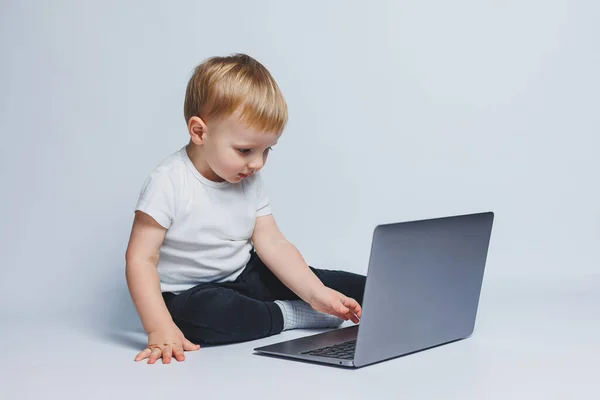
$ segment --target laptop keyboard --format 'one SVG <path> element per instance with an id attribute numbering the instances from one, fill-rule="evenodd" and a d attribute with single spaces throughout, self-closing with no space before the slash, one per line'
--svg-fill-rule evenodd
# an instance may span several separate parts
<path id="1" fill-rule="evenodd" d="M 350 360 L 354 358 L 355 348 L 356 344 L 356 340 L 352 340 L 344 342 L 333 345 L 315 349 L 303 352 L 301 354 L 318 356 L 325 357 L 344 359 Z"/>

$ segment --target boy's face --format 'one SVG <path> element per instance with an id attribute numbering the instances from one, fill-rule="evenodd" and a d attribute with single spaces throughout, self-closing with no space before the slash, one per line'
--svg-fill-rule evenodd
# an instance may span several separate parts
<path id="1" fill-rule="evenodd" d="M 262 169 L 267 160 L 270 150 L 277 142 L 282 133 L 263 133 L 238 122 L 233 116 L 221 121 L 212 122 L 207 125 L 200 119 L 190 122 L 190 133 L 192 133 L 192 141 L 196 144 L 201 144 L 203 148 L 203 159 L 200 163 L 201 173 L 210 180 L 217 181 L 227 181 L 231 183 L 238 183 L 248 176 L 252 175 Z"/>

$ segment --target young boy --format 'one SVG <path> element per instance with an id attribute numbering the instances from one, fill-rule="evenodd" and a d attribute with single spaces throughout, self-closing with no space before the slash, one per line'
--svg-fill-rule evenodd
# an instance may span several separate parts
<path id="1" fill-rule="evenodd" d="M 188 144 L 162 161 L 146 180 L 140 193 L 126 256 L 126 278 L 131 296 L 148 337 L 148 346 L 134 358 L 154 363 L 160 358 L 165 363 L 184 360 L 184 351 L 199 350 L 199 344 L 222 344 L 252 340 L 277 334 L 287 329 L 337 327 L 345 320 L 360 321 L 365 276 L 342 271 L 318 270 L 308 266 L 299 252 L 280 232 L 271 213 L 269 198 L 262 185 L 260 171 L 266 163 L 269 152 L 279 139 L 287 122 L 287 106 L 278 86 L 266 68 L 256 60 L 244 54 L 236 54 L 228 57 L 212 57 L 197 66 L 187 86 L 184 113 L 190 139 Z"/>

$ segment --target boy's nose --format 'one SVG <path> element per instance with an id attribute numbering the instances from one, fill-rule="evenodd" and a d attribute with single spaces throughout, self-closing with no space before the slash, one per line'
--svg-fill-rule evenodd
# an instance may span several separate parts
<path id="1" fill-rule="evenodd" d="M 258 170 L 260 170 L 264 164 L 264 163 L 261 157 L 260 159 L 254 160 L 248 165 L 249 169 L 255 172 Z"/>

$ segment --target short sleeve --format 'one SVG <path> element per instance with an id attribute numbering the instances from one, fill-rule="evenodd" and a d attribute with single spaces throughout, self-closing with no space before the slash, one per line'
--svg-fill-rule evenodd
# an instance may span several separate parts
<path id="1" fill-rule="evenodd" d="M 256 174 L 257 198 L 257 209 L 256 216 L 258 217 L 271 214 L 272 213 L 270 201 L 267 191 L 265 187 L 260 173 Z"/>
<path id="2" fill-rule="evenodd" d="M 143 185 L 139 195 L 138 201 L 136 205 L 136 209 L 149 215 L 157 221 L 162 226 L 166 229 L 170 227 L 175 217 L 176 211 L 176 206 L 175 202 L 176 196 L 175 186 L 172 180 L 167 174 L 153 172 L 146 180 Z"/>

